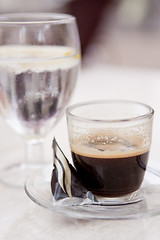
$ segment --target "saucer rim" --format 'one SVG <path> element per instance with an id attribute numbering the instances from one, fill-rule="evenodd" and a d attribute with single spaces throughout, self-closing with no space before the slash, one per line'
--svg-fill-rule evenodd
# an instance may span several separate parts
<path id="1" fill-rule="evenodd" d="M 151 194 L 159 194 L 160 197 L 160 181 L 159 184 L 150 184 L 147 177 L 147 173 L 154 177 L 158 178 L 159 182 L 160 180 L 160 176 L 158 176 L 148 171 L 146 171 L 144 182 L 141 187 L 140 189 L 144 191 L 145 193 L 144 200 L 139 201 L 134 203 L 131 203 L 123 205 L 113 205 L 107 206 L 103 209 L 104 206 L 98 205 L 99 210 L 100 208 L 101 210 L 98 214 L 95 210 L 97 206 L 93 205 L 73 206 L 58 206 L 53 204 L 53 196 L 49 187 L 50 185 L 50 180 L 45 178 L 43 174 L 41 173 L 37 173 L 37 175 L 30 175 L 27 180 L 24 186 L 25 191 L 28 197 L 34 202 L 40 206 L 54 212 L 62 214 L 65 216 L 78 219 L 88 219 L 86 220 L 95 219 L 108 220 L 137 219 L 145 217 L 155 216 L 160 214 L 160 202 L 158 207 L 158 209 L 156 205 L 155 209 L 151 209 L 147 211 L 147 210 L 143 212 L 138 211 L 134 213 L 122 214 L 115 214 L 117 213 L 123 208 L 128 205 L 133 206 L 133 211 L 136 205 L 137 207 L 139 203 L 143 203 L 147 200 L 147 196 Z M 37 177 L 40 177 L 44 185 L 45 183 L 48 188 L 47 193 L 48 193 L 50 198 L 49 198 L 38 193 L 36 196 L 32 193 L 30 184 L 34 184 L 37 179 Z M 93 211 L 89 211 L 89 208 L 92 206 Z M 109 216 L 108 214 L 107 216 L 109 210 L 111 211 Z M 149 200 L 146 204 L 150 204 Z M 123 210 L 127 210 L 127 207 L 126 209 Z M 47 175 L 50 176 L 50 174 Z M 156 191 L 159 190 L 158 192 Z M 105 210 L 107 211 L 102 211 Z"/>

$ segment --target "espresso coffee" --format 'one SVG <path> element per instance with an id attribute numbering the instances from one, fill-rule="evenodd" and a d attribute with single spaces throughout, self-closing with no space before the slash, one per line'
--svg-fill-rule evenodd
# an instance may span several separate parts
<path id="1" fill-rule="evenodd" d="M 120 138 L 111 137 L 110 140 L 107 140 L 103 137 L 97 140 L 97 137 L 93 137 L 87 142 L 83 142 L 82 138 L 75 144 L 71 145 L 72 155 L 73 161 L 79 175 L 83 183 L 87 189 L 98 195 L 105 196 L 113 197 L 120 196 L 133 192 L 139 189 L 143 180 L 145 171 L 147 164 L 149 152 L 149 148 L 142 149 L 142 139 L 136 137 L 131 143 Z"/>

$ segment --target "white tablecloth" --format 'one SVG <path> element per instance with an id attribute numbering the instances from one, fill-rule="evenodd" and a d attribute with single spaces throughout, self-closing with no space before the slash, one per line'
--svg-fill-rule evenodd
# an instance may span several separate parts
<path id="1" fill-rule="evenodd" d="M 79 220 L 66 217 L 63 215 L 52 212 L 35 204 L 28 198 L 23 189 L 12 188 L 0 182 L 0 239 L 5 240 L 15 240 L 46 239 L 84 240 L 92 239 L 97 240 L 127 239 L 132 240 L 132 239 L 149 240 L 159 239 L 160 231 L 160 216 L 141 218 L 143 219 L 125 220 Z M 129 99 L 143 102 L 151 105 L 155 110 L 153 133 L 153 141 L 149 159 L 150 165 L 160 167 L 160 153 L 159 149 L 160 135 L 160 71 L 156 70 L 129 69 L 107 66 L 94 66 L 82 70 L 73 96 L 70 104 L 86 100 L 99 99 Z M 14 133 L 1 118 L 0 120 L 0 152 L 1 168 L 13 160 L 16 154 L 23 153 L 21 138 Z M 52 163 L 52 151 L 51 146 L 53 135 L 55 135 L 59 143 L 69 158 L 69 149 L 65 117 L 63 117 L 59 123 L 50 133 L 46 140 L 45 147 L 45 152 L 48 159 Z"/>

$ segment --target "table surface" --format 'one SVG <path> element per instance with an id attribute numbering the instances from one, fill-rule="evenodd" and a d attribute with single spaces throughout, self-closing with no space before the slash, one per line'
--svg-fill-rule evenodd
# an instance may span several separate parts
<path id="1" fill-rule="evenodd" d="M 24 240 L 37 239 L 64 239 L 68 240 L 91 239 L 97 240 L 110 239 L 133 239 L 150 240 L 159 239 L 160 231 L 160 216 L 148 217 L 139 219 L 121 220 L 80 220 L 66 217 L 62 214 L 55 213 L 48 210 L 37 205 L 28 198 L 23 188 L 16 188 L 8 186 L 0 181 L 0 239 Z M 79 79 L 70 104 L 86 100 L 105 99 L 127 99 L 134 100 L 146 103 L 152 106 L 155 111 L 153 133 L 153 138 L 149 161 L 151 166 L 160 167 L 160 151 L 158 151 L 160 138 L 160 71 L 156 70 L 132 69 L 120 68 L 115 66 L 95 65 L 82 69 Z M 1 138 L 0 143 L 0 150 L 1 170 L 9 162 L 14 162 L 12 157 L 24 152 L 21 138 L 12 131 L 2 119 L 0 119 Z M 53 136 L 55 135 L 60 145 L 68 157 L 70 157 L 65 117 L 63 117 L 58 124 L 49 134 L 45 142 L 45 154 L 52 165 L 52 153 L 51 144 Z"/>

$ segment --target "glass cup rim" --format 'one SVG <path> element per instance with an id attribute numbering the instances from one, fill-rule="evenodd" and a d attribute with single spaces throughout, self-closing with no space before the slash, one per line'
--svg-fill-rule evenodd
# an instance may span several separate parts
<path id="1" fill-rule="evenodd" d="M 22 25 L 39 24 L 66 24 L 75 21 L 75 17 L 73 15 L 62 13 L 32 13 L 26 12 L 28 13 L 16 13 L 0 14 L 0 25 Z"/>
<path id="2" fill-rule="evenodd" d="M 75 104 L 74 104 L 70 106 L 66 109 L 66 116 L 78 121 L 92 123 L 90 122 L 101 123 L 112 123 L 129 122 L 134 122 L 142 120 L 149 119 L 153 116 L 154 112 L 154 109 L 150 106 L 147 104 L 136 101 L 128 100 L 124 100 L 114 99 L 112 100 L 102 100 L 88 101 Z M 134 117 L 125 118 L 117 119 L 98 119 L 88 118 L 82 117 L 72 113 L 72 110 L 76 109 L 76 108 L 89 105 L 100 104 L 104 104 L 107 103 L 113 103 L 130 104 L 139 105 L 149 110 L 144 114 Z"/>

